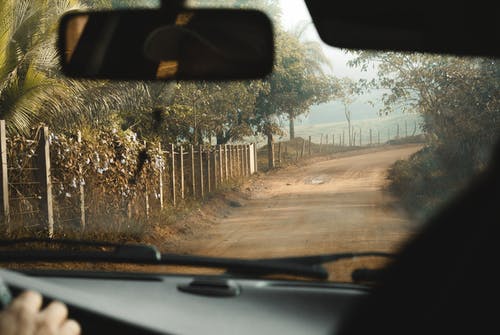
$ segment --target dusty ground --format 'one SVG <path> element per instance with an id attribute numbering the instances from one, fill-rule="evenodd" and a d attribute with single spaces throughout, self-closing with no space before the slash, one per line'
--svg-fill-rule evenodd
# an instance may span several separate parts
<path id="1" fill-rule="evenodd" d="M 164 252 L 186 253 L 224 257 L 261 258 L 307 255 L 351 251 L 393 251 L 414 232 L 415 226 L 398 207 L 395 200 L 385 191 L 387 170 L 396 160 L 405 158 L 420 149 L 422 145 L 400 145 L 342 153 L 334 157 L 322 156 L 299 162 L 300 166 L 292 166 L 256 176 L 242 186 L 240 191 L 235 189 L 214 195 L 209 201 L 172 225 L 156 227 L 144 242 L 156 245 Z M 222 270 L 163 266 L 146 266 L 123 264 L 89 264 L 59 263 L 57 267 L 71 269 L 77 268 L 99 270 L 205 273 L 218 273 Z M 378 267 L 384 264 L 382 259 L 366 258 L 338 262 L 326 265 L 330 273 L 330 280 L 349 281 L 352 270 L 361 267 Z M 55 264 L 48 264 L 47 268 L 53 268 Z"/>
<path id="2" fill-rule="evenodd" d="M 219 219 L 205 226 L 201 225 L 185 240 L 176 244 L 177 251 L 213 256 L 255 258 L 292 256 L 349 251 L 394 251 L 412 232 L 412 224 L 402 211 L 398 209 L 393 198 L 384 191 L 387 170 L 392 163 L 399 159 L 404 159 L 422 147 L 418 145 L 403 145 L 388 148 L 384 150 L 358 152 L 344 157 L 316 162 L 300 167 L 290 167 L 253 180 L 247 187 L 247 196 L 233 201 L 232 206 Z M 345 266 L 356 267 L 375 264 L 378 260 L 371 259 L 362 264 L 358 261 L 329 267 L 336 280 L 348 280 L 350 272 Z"/>

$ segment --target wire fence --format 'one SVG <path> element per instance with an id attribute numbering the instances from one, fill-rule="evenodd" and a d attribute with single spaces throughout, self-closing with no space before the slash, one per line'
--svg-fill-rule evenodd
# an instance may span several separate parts
<path id="1" fill-rule="evenodd" d="M 421 129 L 416 121 L 411 123 L 405 121 L 400 124 L 396 122 L 390 126 L 382 129 L 373 127 L 363 128 L 356 126 L 351 127 L 351 131 L 347 128 L 336 128 L 327 133 L 328 129 L 321 129 L 325 132 L 315 132 L 310 135 L 306 135 L 303 133 L 291 140 L 281 140 L 273 143 L 271 153 L 269 153 L 269 146 L 265 145 L 259 149 L 259 157 L 260 169 L 267 169 L 285 165 L 289 162 L 296 161 L 305 157 L 321 154 L 328 154 L 379 146 L 390 144 L 399 144 L 417 142 L 419 143 L 423 141 L 423 134 Z"/>
<path id="2" fill-rule="evenodd" d="M 203 146 L 151 143 L 137 140 L 135 136 L 123 134 L 106 134 L 96 139 L 83 139 L 80 133 L 70 136 L 55 135 L 46 127 L 38 128 L 31 139 L 21 137 L 7 138 L 5 130 L 5 121 L 0 120 L 0 182 L 0 199 L 1 203 L 0 218 L 2 233 L 9 234 L 14 230 L 33 231 L 52 237 L 66 231 L 68 227 L 82 231 L 89 226 L 105 225 L 118 231 L 121 226 L 144 221 L 160 212 L 167 206 L 176 206 L 185 199 L 201 199 L 227 184 L 257 172 L 256 144 Z"/>

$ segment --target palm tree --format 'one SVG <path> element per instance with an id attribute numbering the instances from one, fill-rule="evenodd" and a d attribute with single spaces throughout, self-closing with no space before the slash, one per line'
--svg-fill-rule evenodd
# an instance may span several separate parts
<path id="1" fill-rule="evenodd" d="M 290 29 L 289 33 L 299 41 L 303 49 L 304 55 L 305 69 L 306 75 L 315 77 L 316 76 L 321 77 L 326 76 L 326 69 L 331 70 L 332 66 L 330 61 L 324 52 L 319 41 L 308 40 L 305 35 L 312 22 L 310 21 L 301 21 Z M 293 108 L 287 111 L 289 122 L 289 131 L 290 139 L 294 139 L 295 135 L 294 124 L 295 118 L 299 115 L 307 112 L 306 110 L 294 109 Z"/>
<path id="2" fill-rule="evenodd" d="M 7 130 L 11 133 L 26 134 L 34 123 L 41 121 L 43 114 L 50 114 L 62 110 L 64 98 L 74 94 L 73 87 L 62 84 L 56 75 L 57 63 L 57 52 L 55 48 L 55 33 L 57 26 L 57 22 L 61 13 L 78 7 L 78 2 L 74 0 L 60 0 L 56 1 L 42 0 L 1 0 L 0 5 L 0 118 L 7 120 Z"/>

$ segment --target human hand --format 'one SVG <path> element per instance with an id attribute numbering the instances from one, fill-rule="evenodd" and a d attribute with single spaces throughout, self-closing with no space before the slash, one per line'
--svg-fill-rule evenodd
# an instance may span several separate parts
<path id="1" fill-rule="evenodd" d="M 51 302 L 45 309 L 41 310 L 42 302 L 42 296 L 38 293 L 31 291 L 26 291 L 13 300 L 11 304 L 4 310 L 0 311 L 0 335 L 79 335 L 81 330 L 79 324 L 74 320 L 68 319 L 68 310 L 66 306 L 60 302 Z"/>

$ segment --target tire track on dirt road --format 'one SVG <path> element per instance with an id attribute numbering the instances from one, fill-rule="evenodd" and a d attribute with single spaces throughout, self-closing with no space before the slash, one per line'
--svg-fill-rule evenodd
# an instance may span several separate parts
<path id="1" fill-rule="evenodd" d="M 393 198 L 383 189 L 387 182 L 386 177 L 388 168 L 398 159 L 403 159 L 420 149 L 422 145 L 404 145 L 389 147 L 385 150 L 355 153 L 350 156 L 321 161 L 300 167 L 290 167 L 257 179 L 252 187 L 248 200 L 244 201 L 242 207 L 234 208 L 229 215 L 187 241 L 183 242 L 180 248 L 196 254 L 223 257 L 262 258 L 307 255 L 322 253 L 375 250 L 382 251 L 392 251 L 412 233 L 412 224 L 402 210 L 398 209 Z"/>

